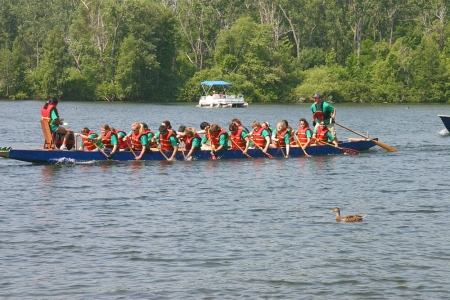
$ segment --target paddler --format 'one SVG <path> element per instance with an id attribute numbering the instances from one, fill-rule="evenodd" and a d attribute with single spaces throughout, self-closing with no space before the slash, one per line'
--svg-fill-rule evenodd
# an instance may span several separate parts
<path id="1" fill-rule="evenodd" d="M 149 145 L 147 133 L 143 130 L 143 127 L 141 123 L 135 122 L 134 122 L 131 127 L 131 131 L 129 133 L 125 138 L 126 141 L 131 140 L 131 146 L 129 143 L 129 148 L 130 146 L 133 151 L 140 151 L 139 155 L 136 156 L 135 160 L 140 160 L 144 156 L 145 152 L 150 153 L 152 152 Z"/>
<path id="2" fill-rule="evenodd" d="M 202 144 L 206 144 L 209 141 L 211 144 L 211 150 L 215 152 L 222 150 L 227 150 L 228 148 L 228 132 L 220 127 L 218 124 L 211 124 L 206 133 L 203 137 Z"/>
<path id="3" fill-rule="evenodd" d="M 336 114 L 336 109 L 327 102 L 323 102 L 321 94 L 316 94 L 312 97 L 314 98 L 314 102 L 311 107 L 313 123 L 313 127 L 318 128 L 321 121 L 324 121 L 332 135 L 336 138 L 336 133 L 334 125 L 334 122 Z"/>
<path id="4" fill-rule="evenodd" d="M 249 135 L 253 141 L 253 143 L 265 153 L 267 153 L 267 151 L 271 142 L 271 136 L 269 132 L 265 127 L 264 129 L 258 121 L 253 121 L 252 126 L 253 131 L 249 133 Z"/>
<path id="5" fill-rule="evenodd" d="M 70 134 L 72 131 L 59 125 L 63 124 L 63 119 L 60 118 L 57 108 L 58 103 L 58 99 L 51 97 L 47 101 L 44 105 L 41 110 L 41 115 L 43 120 L 46 120 L 49 124 L 50 129 L 53 134 L 57 133 L 64 134 L 63 141 L 60 150 L 68 151 L 66 144 Z"/>
<path id="6" fill-rule="evenodd" d="M 98 148 L 103 149 L 104 147 L 101 141 L 101 136 L 99 139 L 99 135 L 96 132 L 92 131 L 87 127 L 85 127 L 81 129 L 81 133 L 75 133 L 76 137 L 80 136 L 82 140 L 81 146 L 80 146 L 78 150 L 83 151 L 87 150 L 88 151 L 98 151 Z"/>
<path id="7" fill-rule="evenodd" d="M 290 130 L 286 127 L 286 123 L 284 120 L 277 123 L 277 129 L 274 138 L 273 137 L 274 142 L 274 146 L 277 148 L 286 148 L 286 157 L 288 157 L 290 152 L 290 143 L 291 135 Z"/>
<path id="8" fill-rule="evenodd" d="M 314 128 L 313 140 L 315 140 L 316 144 L 321 145 L 327 144 L 328 142 L 329 141 L 333 143 L 335 147 L 339 147 L 337 141 L 328 129 L 324 121 L 320 121 L 318 128 Z"/>
<path id="9" fill-rule="evenodd" d="M 312 141 L 312 135 L 313 135 L 312 131 L 309 127 L 309 125 L 306 119 L 305 118 L 301 118 L 299 122 L 299 126 L 297 130 L 297 140 L 303 149 L 306 149 L 307 145 L 308 147 Z"/>
<path id="10" fill-rule="evenodd" d="M 250 140 L 248 136 L 247 137 L 248 133 L 242 127 L 238 127 L 238 125 L 234 122 L 229 125 L 229 137 L 231 141 L 231 148 L 237 150 L 241 150 L 246 155 L 250 144 Z"/>
<path id="11" fill-rule="evenodd" d="M 175 160 L 174 159 L 178 150 L 178 141 L 176 135 L 177 134 L 174 134 L 173 130 L 168 130 L 167 126 L 162 125 L 159 127 L 159 131 L 154 138 L 161 146 L 160 150 L 164 152 L 168 151 L 172 151 L 172 156 L 166 159 L 169 161 Z"/>
<path id="12" fill-rule="evenodd" d="M 94 138 L 94 142 L 99 141 L 103 144 L 104 148 L 108 149 L 110 152 L 108 156 L 110 160 L 116 152 L 119 151 L 119 142 L 117 133 L 111 129 L 111 128 L 108 124 L 104 124 L 101 128 L 101 137 Z"/>

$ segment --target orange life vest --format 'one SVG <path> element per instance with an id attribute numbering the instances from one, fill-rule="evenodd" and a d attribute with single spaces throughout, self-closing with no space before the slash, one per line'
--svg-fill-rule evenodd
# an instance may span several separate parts
<path id="1" fill-rule="evenodd" d="M 311 129 L 309 127 L 305 127 L 304 129 L 300 126 L 299 125 L 298 130 L 297 137 L 299 142 L 302 146 L 306 144 L 308 140 L 307 133 L 308 129 L 311 133 Z"/>
<path id="2" fill-rule="evenodd" d="M 223 134 L 225 134 L 228 139 L 228 132 L 223 129 L 222 129 L 217 133 L 208 132 L 209 137 L 210 141 L 215 148 L 221 147 L 220 146 L 220 136 Z"/>
<path id="3" fill-rule="evenodd" d="M 175 136 L 172 130 L 169 130 L 167 134 L 164 137 L 161 133 L 159 137 L 162 151 L 173 151 L 174 149 L 174 148 L 170 142 L 170 137 Z"/>
<path id="4" fill-rule="evenodd" d="M 191 137 L 183 136 L 183 138 L 182 139 L 185 145 L 185 149 L 187 150 L 191 150 L 192 146 L 192 143 L 195 138 L 201 139 L 199 135 L 197 134 L 196 134 Z"/>
<path id="5" fill-rule="evenodd" d="M 264 129 L 265 128 L 261 127 L 257 130 L 254 130 L 253 133 L 253 140 L 255 144 L 259 147 L 265 147 L 266 141 L 265 137 L 262 136 L 262 133 Z"/>
<path id="6" fill-rule="evenodd" d="M 50 124 L 51 118 L 51 110 L 54 109 L 58 117 L 59 117 L 59 115 L 55 105 L 53 104 L 49 104 L 48 103 L 47 108 L 44 108 L 45 104 L 42 108 L 41 111 L 41 115 L 43 120 L 47 120 Z"/>
<path id="7" fill-rule="evenodd" d="M 91 140 L 91 138 L 82 138 L 83 144 L 86 149 L 90 151 L 92 151 L 96 149 L 94 142 L 88 140 Z M 98 137 L 98 134 L 92 131 L 89 131 L 89 133 L 85 135 L 89 137 L 92 134 L 96 134 Z"/>
<path id="8" fill-rule="evenodd" d="M 141 151 L 143 148 L 143 146 L 140 139 L 141 139 L 142 135 L 147 134 L 144 131 L 140 133 L 137 136 L 133 131 L 131 135 L 132 146 L 134 150 L 139 151 Z"/>
<path id="9" fill-rule="evenodd" d="M 277 148 L 284 147 L 286 147 L 285 139 L 285 135 L 289 132 L 289 129 L 285 129 L 284 131 L 280 132 L 277 131 L 276 136 L 278 140 L 278 142 L 274 144 Z"/>
<path id="10" fill-rule="evenodd" d="M 116 135 L 117 138 L 117 134 L 111 130 L 110 129 L 106 135 L 102 135 L 102 142 L 105 148 L 109 149 L 113 149 L 114 147 L 111 143 L 111 137 L 112 135 Z"/>
<path id="11" fill-rule="evenodd" d="M 316 131 L 316 136 L 318 140 L 324 143 L 325 143 L 329 140 L 328 139 L 326 135 L 329 131 L 328 128 L 325 127 L 325 129 L 321 129 L 319 125 L 319 127 Z"/>
<path id="12" fill-rule="evenodd" d="M 242 130 L 241 128 L 237 130 L 236 133 L 232 133 L 230 134 L 231 146 L 232 149 L 242 150 L 245 149 L 246 144 L 246 140 L 242 138 L 241 134 L 242 136 L 243 128 Z"/>

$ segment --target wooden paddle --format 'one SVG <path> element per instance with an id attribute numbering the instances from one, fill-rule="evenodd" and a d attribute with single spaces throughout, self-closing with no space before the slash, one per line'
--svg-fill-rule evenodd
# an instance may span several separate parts
<path id="1" fill-rule="evenodd" d="M 305 149 L 302 148 L 302 145 L 298 139 L 296 139 L 296 141 L 297 145 L 301 148 L 305 155 L 305 157 L 313 157 L 307 153 Z"/>
<path id="2" fill-rule="evenodd" d="M 280 149 L 284 158 L 287 158 L 284 151 L 283 150 L 283 149 L 280 144 L 279 141 L 276 141 L 277 144 L 279 149 Z"/>
<path id="3" fill-rule="evenodd" d="M 397 152 L 398 150 L 396 148 L 386 144 L 378 141 L 374 139 L 370 139 L 370 138 L 351 129 L 347 127 L 336 122 L 335 123 L 335 124 L 349 131 L 372 141 L 377 145 L 383 148 L 389 152 Z"/>
<path id="4" fill-rule="evenodd" d="M 255 146 L 259 149 L 268 157 L 272 159 L 274 158 L 272 155 L 267 152 L 264 152 L 262 148 L 257 145 L 254 141 L 252 137 L 251 139 L 252 141 Z"/>
<path id="5" fill-rule="evenodd" d="M 111 159 L 107 153 L 94 142 L 93 144 L 94 144 L 97 149 L 105 155 L 108 160 L 109 160 Z"/>
<path id="6" fill-rule="evenodd" d="M 132 153 L 133 153 L 134 157 L 137 158 L 138 157 L 134 151 L 132 147 L 129 143 L 127 139 L 126 141 L 127 145 Z"/>
<path id="7" fill-rule="evenodd" d="M 319 144 L 322 144 L 331 146 L 341 150 L 345 153 L 349 154 L 350 155 L 358 155 L 361 153 L 357 150 L 355 150 L 350 148 L 340 147 L 336 146 L 332 143 L 325 142 L 319 141 Z"/>
<path id="8" fill-rule="evenodd" d="M 208 129 L 208 139 L 210 143 L 211 155 L 212 160 L 216 160 L 217 159 L 214 153 L 214 143 L 213 145 L 211 136 L 210 132 L 210 129 Z"/>
<path id="9" fill-rule="evenodd" d="M 232 139 L 230 139 L 232 143 L 238 147 L 242 152 L 242 153 L 248 157 L 249 159 L 253 159 L 254 158 L 249 155 L 250 154 L 245 153 L 243 149 Z"/>
<path id="10" fill-rule="evenodd" d="M 165 154 L 160 148 L 161 147 L 157 147 L 157 148 L 159 151 L 164 157 L 168 162 L 169 160 L 169 159 Z M 161 146 L 161 144 L 158 145 Z"/>

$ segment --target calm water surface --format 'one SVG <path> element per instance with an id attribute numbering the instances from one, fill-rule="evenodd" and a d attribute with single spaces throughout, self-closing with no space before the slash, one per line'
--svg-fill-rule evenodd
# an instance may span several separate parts
<path id="1" fill-rule="evenodd" d="M 332 298 L 351 299 L 449 299 L 450 243 L 450 213 L 448 180 L 450 137 L 437 115 L 450 113 L 449 105 L 336 105 L 338 122 L 399 149 L 395 154 L 378 147 L 357 156 L 336 156 L 305 158 L 220 161 L 92 163 L 73 165 L 37 165 L 0 158 L 0 262 L 0 299 L 328 299 Z M 96 130 L 104 123 L 128 130 L 133 121 L 147 122 L 153 130 L 164 120 L 170 120 L 175 128 L 182 124 L 198 127 L 201 121 L 216 122 L 226 127 L 234 116 L 249 126 L 253 120 L 268 121 L 273 124 L 284 118 L 297 128 L 299 117 L 310 119 L 309 105 L 252 105 L 247 109 L 198 109 L 194 105 L 155 105 L 149 104 L 61 102 L 58 109 L 70 128 L 79 131 L 84 125 Z M 1 119 L 0 146 L 33 149 L 41 147 L 43 140 L 39 123 L 41 101 L 0 101 Z M 344 215 L 356 213 L 366 215 L 363 223 L 337 223 L 329 210 L 338 205 Z M 338 127 L 339 139 L 358 136 Z"/>

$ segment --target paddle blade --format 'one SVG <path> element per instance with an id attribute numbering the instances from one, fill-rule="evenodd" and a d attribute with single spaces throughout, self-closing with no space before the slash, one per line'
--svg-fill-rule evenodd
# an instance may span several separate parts
<path id="1" fill-rule="evenodd" d="M 388 151 L 389 152 L 396 152 L 399 150 L 393 147 L 383 143 L 376 140 L 372 140 L 375 144 Z"/>
<path id="2" fill-rule="evenodd" d="M 353 149 L 347 148 L 340 148 L 341 150 L 350 155 L 358 155 L 361 153 L 358 151 Z"/>
<path id="3" fill-rule="evenodd" d="M 212 160 L 217 160 L 216 156 L 215 156 L 214 152 L 211 151 L 211 156 Z"/>

